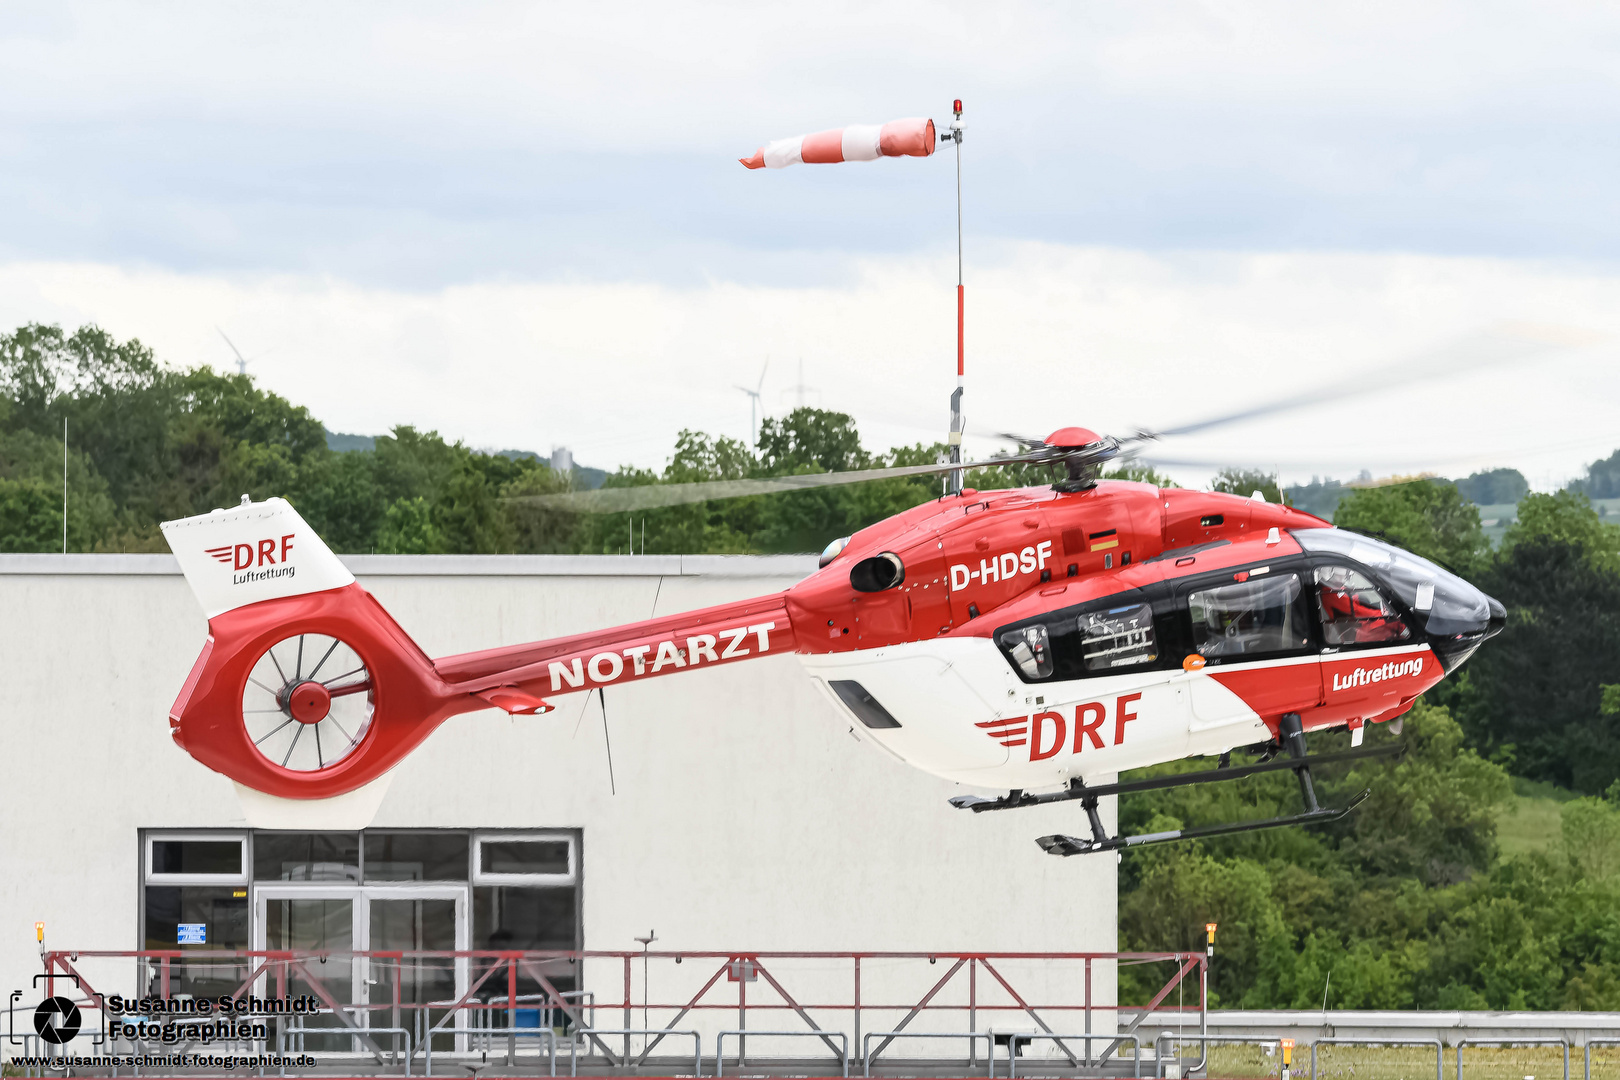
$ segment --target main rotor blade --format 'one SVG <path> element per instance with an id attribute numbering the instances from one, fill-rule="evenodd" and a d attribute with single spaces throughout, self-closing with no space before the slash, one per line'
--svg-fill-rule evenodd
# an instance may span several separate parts
<path id="1" fill-rule="evenodd" d="M 1368 372 L 1362 372 L 1338 382 L 1312 385 L 1309 389 L 1212 417 L 1146 433 L 1147 438 L 1186 435 L 1319 403 L 1330 398 L 1340 399 L 1385 391 L 1393 386 L 1432 378 L 1452 372 L 1469 373 L 1549 352 L 1595 344 L 1606 339 L 1606 335 L 1564 327 L 1523 323 L 1506 323 L 1418 352 Z"/>
<path id="2" fill-rule="evenodd" d="M 583 513 L 611 513 L 649 509 L 746 496 L 830 487 L 887 479 L 943 474 L 958 470 L 1026 463 L 1042 459 L 1026 455 L 976 462 L 893 467 L 787 476 L 596 489 L 591 491 L 509 497 L 506 501 Z"/>

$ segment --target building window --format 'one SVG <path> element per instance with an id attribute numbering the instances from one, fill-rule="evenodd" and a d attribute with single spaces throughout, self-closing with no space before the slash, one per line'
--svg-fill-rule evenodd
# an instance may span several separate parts
<path id="1" fill-rule="evenodd" d="M 575 875 L 573 837 L 567 834 L 553 833 L 480 833 L 473 838 L 477 855 L 475 884 L 500 884 L 561 886 L 573 884 Z"/>
<path id="2" fill-rule="evenodd" d="M 360 836 L 352 832 L 287 833 L 258 831 L 253 834 L 254 881 L 358 883 L 360 879 Z"/>
<path id="3" fill-rule="evenodd" d="M 577 836 L 569 833 L 504 833 L 482 832 L 474 834 L 473 911 L 473 949 L 566 951 L 582 949 Z M 518 975 L 519 998 L 539 996 L 543 989 L 535 975 L 543 976 L 559 993 L 570 994 L 579 988 L 578 966 L 563 960 L 530 965 Z"/>
<path id="4" fill-rule="evenodd" d="M 244 963 L 188 960 L 183 953 L 250 948 L 246 836 L 238 832 L 146 835 L 142 848 L 142 948 L 149 950 L 177 951 L 183 954 L 168 963 L 168 993 L 216 996 L 234 992 L 247 974 Z M 160 961 L 147 964 L 146 978 L 152 991 L 162 991 L 164 967 Z"/>
<path id="5" fill-rule="evenodd" d="M 326 951 L 329 988 L 346 1004 L 369 1001 L 368 967 L 343 955 L 364 947 L 372 952 L 473 949 L 566 951 L 582 949 L 580 835 L 573 831 L 421 830 L 383 829 L 354 832 L 154 832 L 142 834 L 141 948 L 166 951 L 281 949 Z M 249 961 L 189 960 L 183 955 L 169 961 L 167 993 L 215 997 L 236 992 L 250 975 Z M 401 983 L 402 1002 L 453 1002 L 482 972 L 480 965 L 423 960 L 412 962 Z M 565 960 L 533 965 L 519 976 L 519 994 L 526 1008 L 542 990 L 537 974 L 565 995 L 580 989 L 578 966 Z M 150 961 L 142 993 L 162 992 L 163 964 Z M 505 998 L 506 979 L 500 978 L 479 995 Z"/>
<path id="6" fill-rule="evenodd" d="M 469 835 L 465 832 L 446 830 L 426 832 L 368 831 L 363 834 L 364 876 L 365 881 L 467 881 L 469 874 Z"/>

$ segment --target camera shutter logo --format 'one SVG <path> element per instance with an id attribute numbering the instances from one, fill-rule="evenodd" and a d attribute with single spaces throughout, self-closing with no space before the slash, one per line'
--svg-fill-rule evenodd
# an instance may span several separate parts
<path id="1" fill-rule="evenodd" d="M 33 1022 L 36 1033 L 47 1043 L 58 1045 L 67 1043 L 77 1035 L 82 1023 L 81 1013 L 77 1005 L 69 999 L 61 996 L 54 996 L 44 1000 L 36 1008 Z"/>

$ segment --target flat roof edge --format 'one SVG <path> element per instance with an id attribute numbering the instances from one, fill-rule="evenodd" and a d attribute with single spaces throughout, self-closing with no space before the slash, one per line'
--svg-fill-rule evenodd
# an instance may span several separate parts
<path id="1" fill-rule="evenodd" d="M 818 568 L 815 555 L 351 555 L 339 557 L 356 577 L 425 576 L 558 576 L 565 577 L 610 576 L 806 577 Z M 0 553 L 0 575 L 67 576 L 94 575 L 124 576 L 181 575 L 175 556 L 164 553 Z"/>

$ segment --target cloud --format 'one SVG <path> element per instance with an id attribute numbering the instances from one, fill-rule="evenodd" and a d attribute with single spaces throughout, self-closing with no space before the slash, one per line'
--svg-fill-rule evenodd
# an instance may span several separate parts
<path id="1" fill-rule="evenodd" d="M 1283 468 L 1289 477 L 1430 469 L 1455 474 L 1497 465 L 1519 466 L 1540 486 L 1553 486 L 1620 443 L 1610 404 L 1620 390 L 1620 276 L 1601 266 L 1387 254 L 1140 252 L 1049 244 L 1005 243 L 982 256 L 968 283 L 968 414 L 976 429 L 1042 433 L 1073 422 L 1112 432 L 1169 424 L 1363 376 L 1369 393 L 1326 392 L 1307 409 L 1166 446 L 1166 456 Z M 841 266 L 837 285 L 783 286 L 719 279 L 687 287 L 649 282 L 476 282 L 420 291 L 388 288 L 311 275 L 227 275 L 56 261 L 0 264 L 0 326 L 31 320 L 99 323 L 121 336 L 139 336 L 171 364 L 233 363 L 213 327 L 223 325 L 265 385 L 310 408 L 334 430 L 374 433 L 408 422 L 484 448 L 572 446 L 584 464 L 660 466 L 681 427 L 746 438 L 749 401 L 734 385 L 752 385 L 768 357 L 765 403 L 775 412 L 792 406 L 801 358 L 810 402 L 854 413 L 871 447 L 940 439 L 954 376 L 954 259 L 872 255 Z M 1609 343 L 1474 373 L 1466 363 L 1426 383 L 1401 383 L 1384 370 L 1391 362 L 1510 318 L 1609 332 Z M 1185 482 L 1203 482 L 1212 466 L 1176 470 Z"/>
<path id="2" fill-rule="evenodd" d="M 940 158 L 752 176 L 734 162 L 770 137 L 921 112 L 942 118 L 953 96 L 967 100 L 970 125 L 963 166 L 971 237 L 1166 250 L 1333 250 L 1612 260 L 1620 251 L 1615 142 L 1597 137 L 1620 120 L 1620 10 L 1578 3 L 1476 5 L 1375 3 L 1341 6 L 1205 2 L 1064 5 L 1032 2 L 996 4 L 820 4 L 812 17 L 787 5 L 344 4 L 5 5 L 0 25 L 0 259 L 154 264 L 185 272 L 335 275 L 364 284 L 420 290 L 489 279 L 651 280 L 684 287 L 715 278 L 834 285 L 845 255 L 925 255 L 948 248 L 954 210 L 950 162 Z"/>

